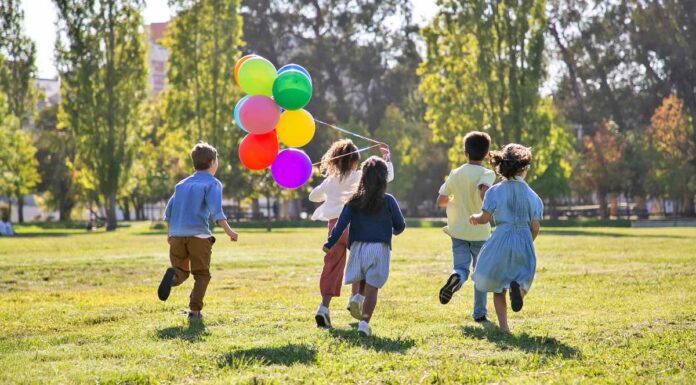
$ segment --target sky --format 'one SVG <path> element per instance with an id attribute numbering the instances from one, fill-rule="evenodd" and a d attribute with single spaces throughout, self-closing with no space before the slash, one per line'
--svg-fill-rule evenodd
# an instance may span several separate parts
<path id="1" fill-rule="evenodd" d="M 22 4 L 25 14 L 25 32 L 35 41 L 37 48 L 37 66 L 39 78 L 52 78 L 56 76 L 54 56 L 56 10 L 52 0 L 23 0 Z M 167 0 L 147 0 L 143 16 L 146 23 L 168 21 L 171 17 L 171 12 L 167 4 Z M 422 25 L 428 22 L 436 13 L 435 0 L 411 0 L 416 21 Z"/>

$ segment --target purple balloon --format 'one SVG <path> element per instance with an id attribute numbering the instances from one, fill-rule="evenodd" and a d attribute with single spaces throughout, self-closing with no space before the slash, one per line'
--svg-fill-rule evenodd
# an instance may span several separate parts
<path id="1" fill-rule="evenodd" d="M 275 129 L 280 117 L 280 112 L 279 107 L 274 100 L 268 97 L 259 95 L 255 95 L 248 98 L 245 102 L 241 104 L 239 111 L 239 116 L 242 127 L 252 134 L 258 135 L 267 133 Z"/>
<path id="2" fill-rule="evenodd" d="M 277 157 L 271 166 L 271 174 L 275 181 L 282 187 L 290 189 L 295 189 L 305 184 L 310 179 L 312 172 L 312 164 L 308 155 L 303 151 L 293 148 L 289 148 L 279 152 Z"/>

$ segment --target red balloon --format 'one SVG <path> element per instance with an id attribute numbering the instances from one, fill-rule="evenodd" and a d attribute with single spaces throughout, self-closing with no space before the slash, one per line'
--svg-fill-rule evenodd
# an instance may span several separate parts
<path id="1" fill-rule="evenodd" d="M 249 134 L 244 137 L 240 143 L 238 152 L 240 160 L 245 167 L 254 171 L 262 170 L 268 168 L 274 161 L 278 155 L 279 147 L 278 139 L 275 130 L 268 133 L 259 135 Z"/>

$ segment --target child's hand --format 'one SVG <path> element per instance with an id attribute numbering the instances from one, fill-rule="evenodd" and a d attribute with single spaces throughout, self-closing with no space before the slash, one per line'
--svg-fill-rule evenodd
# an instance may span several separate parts
<path id="1" fill-rule="evenodd" d="M 478 218 L 479 217 L 478 214 L 472 214 L 469 219 L 469 223 L 474 226 L 475 226 L 479 225 Z"/>
<path id="2" fill-rule="evenodd" d="M 235 232 L 231 230 L 227 233 L 227 234 L 232 242 L 237 242 L 238 240 L 238 234 Z"/>
<path id="3" fill-rule="evenodd" d="M 328 253 L 330 249 L 328 247 L 324 246 L 323 246 L 322 250 L 324 253 Z"/>
<path id="4" fill-rule="evenodd" d="M 389 161 L 390 159 L 390 151 L 389 147 L 385 144 L 384 144 L 379 147 L 379 150 L 382 156 L 385 161 Z"/>

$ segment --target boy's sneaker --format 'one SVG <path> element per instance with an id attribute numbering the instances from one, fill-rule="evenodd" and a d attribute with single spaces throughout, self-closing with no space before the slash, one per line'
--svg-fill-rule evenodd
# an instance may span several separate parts
<path id="1" fill-rule="evenodd" d="M 203 317 L 201 313 L 199 312 L 195 313 L 191 311 L 189 311 L 188 314 L 188 320 L 191 321 L 201 321 Z"/>
<path id="2" fill-rule="evenodd" d="M 358 325 L 358 330 L 357 328 L 358 333 L 362 335 L 367 337 L 371 336 L 371 329 L 369 325 L 366 321 L 360 321 Z"/>
<path id="3" fill-rule="evenodd" d="M 174 280 L 175 272 L 174 268 L 169 267 L 166 271 L 159 286 L 158 291 L 158 296 L 161 301 L 166 301 L 170 294 L 172 285 Z"/>
<path id="4" fill-rule="evenodd" d="M 364 296 L 360 294 L 356 294 L 351 297 L 349 304 L 349 309 L 351 316 L 357 320 L 362 320 L 362 312 L 364 300 Z"/>
<path id="5" fill-rule="evenodd" d="M 478 318 L 474 318 L 474 321 L 477 323 L 481 324 L 486 323 L 490 323 L 490 321 L 485 315 L 483 316 Z"/>
<path id="6" fill-rule="evenodd" d="M 523 299 L 520 286 L 518 282 L 512 281 L 510 285 L 509 295 L 511 304 L 511 307 L 514 312 L 518 312 L 522 309 L 523 305 Z"/>
<path id="7" fill-rule="evenodd" d="M 452 273 L 445 284 L 441 289 L 439 293 L 439 299 L 442 305 L 449 303 L 454 293 L 460 289 L 461 276 L 456 273 Z"/>
<path id="8" fill-rule="evenodd" d="M 329 310 L 326 306 L 322 305 L 320 305 L 315 316 L 317 327 L 324 328 L 331 328 L 330 316 L 329 315 Z"/>

